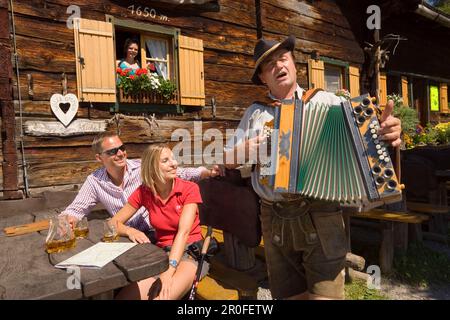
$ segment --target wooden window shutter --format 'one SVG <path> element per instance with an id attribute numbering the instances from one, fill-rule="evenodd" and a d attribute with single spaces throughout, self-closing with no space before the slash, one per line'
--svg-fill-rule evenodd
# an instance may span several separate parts
<path id="1" fill-rule="evenodd" d="M 408 81 L 406 77 L 401 77 L 401 86 L 402 92 L 403 104 L 407 106 L 409 106 L 408 88 Z"/>
<path id="2" fill-rule="evenodd" d="M 448 87 L 446 83 L 441 83 L 440 86 L 440 111 L 444 113 L 449 113 L 450 111 L 448 107 Z"/>
<path id="3" fill-rule="evenodd" d="M 357 67 L 349 66 L 349 89 L 351 97 L 356 97 L 360 95 L 360 87 L 359 68 Z"/>
<path id="4" fill-rule="evenodd" d="M 325 88 L 324 66 L 324 62 L 319 60 L 309 59 L 308 62 L 309 84 L 309 89 L 318 88 Z"/>
<path id="5" fill-rule="evenodd" d="M 78 98 L 80 101 L 101 102 L 116 102 L 116 96 L 115 56 L 113 38 L 113 27 L 112 23 L 78 18 L 74 20 L 74 29 L 77 81 L 77 88 Z"/>
<path id="6" fill-rule="evenodd" d="M 387 103 L 387 78 L 386 74 L 382 73 L 379 73 L 379 79 L 378 77 L 379 85 L 379 100 L 380 98 L 379 105 L 381 106 L 385 106 Z"/>
<path id="7" fill-rule="evenodd" d="M 205 106 L 204 70 L 203 57 L 203 40 L 180 35 L 178 36 L 179 53 L 179 84 L 181 105 L 200 106 Z"/>

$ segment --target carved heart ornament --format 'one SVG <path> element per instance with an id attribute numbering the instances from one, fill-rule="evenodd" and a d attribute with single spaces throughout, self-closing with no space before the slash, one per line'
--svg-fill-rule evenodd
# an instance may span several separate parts
<path id="1" fill-rule="evenodd" d="M 53 94 L 50 100 L 51 108 L 53 112 L 57 118 L 63 125 L 67 127 L 77 114 L 78 106 L 79 106 L 77 96 L 70 93 L 63 96 L 60 94 Z M 65 105 L 69 106 L 66 111 L 61 108 Z"/>

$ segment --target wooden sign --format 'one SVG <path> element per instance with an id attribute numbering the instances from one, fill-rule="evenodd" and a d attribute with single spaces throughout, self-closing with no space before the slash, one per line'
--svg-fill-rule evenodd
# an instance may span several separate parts
<path id="1" fill-rule="evenodd" d="M 78 100 L 76 95 L 70 93 L 63 96 L 60 94 L 53 94 L 50 100 L 51 108 L 53 112 L 59 121 L 66 127 L 67 127 L 69 123 L 73 120 L 77 113 L 78 107 Z"/>
<path id="2" fill-rule="evenodd" d="M 59 122 L 55 121 L 32 121 L 32 120 L 24 122 L 24 129 L 26 134 L 32 136 L 57 136 L 61 137 L 81 135 L 92 134 L 97 134 L 106 130 L 107 124 L 107 120 L 98 120 L 78 119 L 74 121 L 68 126 L 65 126 Z"/>

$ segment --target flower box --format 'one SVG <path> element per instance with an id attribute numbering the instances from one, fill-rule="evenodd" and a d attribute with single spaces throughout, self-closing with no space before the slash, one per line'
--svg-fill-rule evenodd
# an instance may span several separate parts
<path id="1" fill-rule="evenodd" d="M 124 93 L 122 88 L 119 88 L 119 103 L 129 103 L 152 104 L 169 104 L 174 105 L 178 103 L 178 95 L 176 90 L 171 99 L 167 99 L 163 97 L 161 93 L 155 92 L 141 92 L 137 94 L 129 94 L 127 95 Z"/>

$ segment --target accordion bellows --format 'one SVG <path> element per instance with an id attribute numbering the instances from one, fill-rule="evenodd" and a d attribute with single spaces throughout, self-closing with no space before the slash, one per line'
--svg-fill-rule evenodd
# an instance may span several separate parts
<path id="1" fill-rule="evenodd" d="M 401 187 L 396 177 L 386 145 L 378 139 L 377 133 L 379 124 L 373 104 L 368 96 L 362 96 L 354 100 L 343 102 L 339 105 L 329 105 L 309 102 L 304 105 L 301 100 L 283 100 L 281 106 L 276 108 L 273 122 L 266 124 L 265 131 L 270 137 L 270 157 L 260 165 L 260 182 L 273 188 L 275 192 L 298 194 L 317 199 L 359 205 L 371 202 L 389 203 L 401 200 Z"/>

